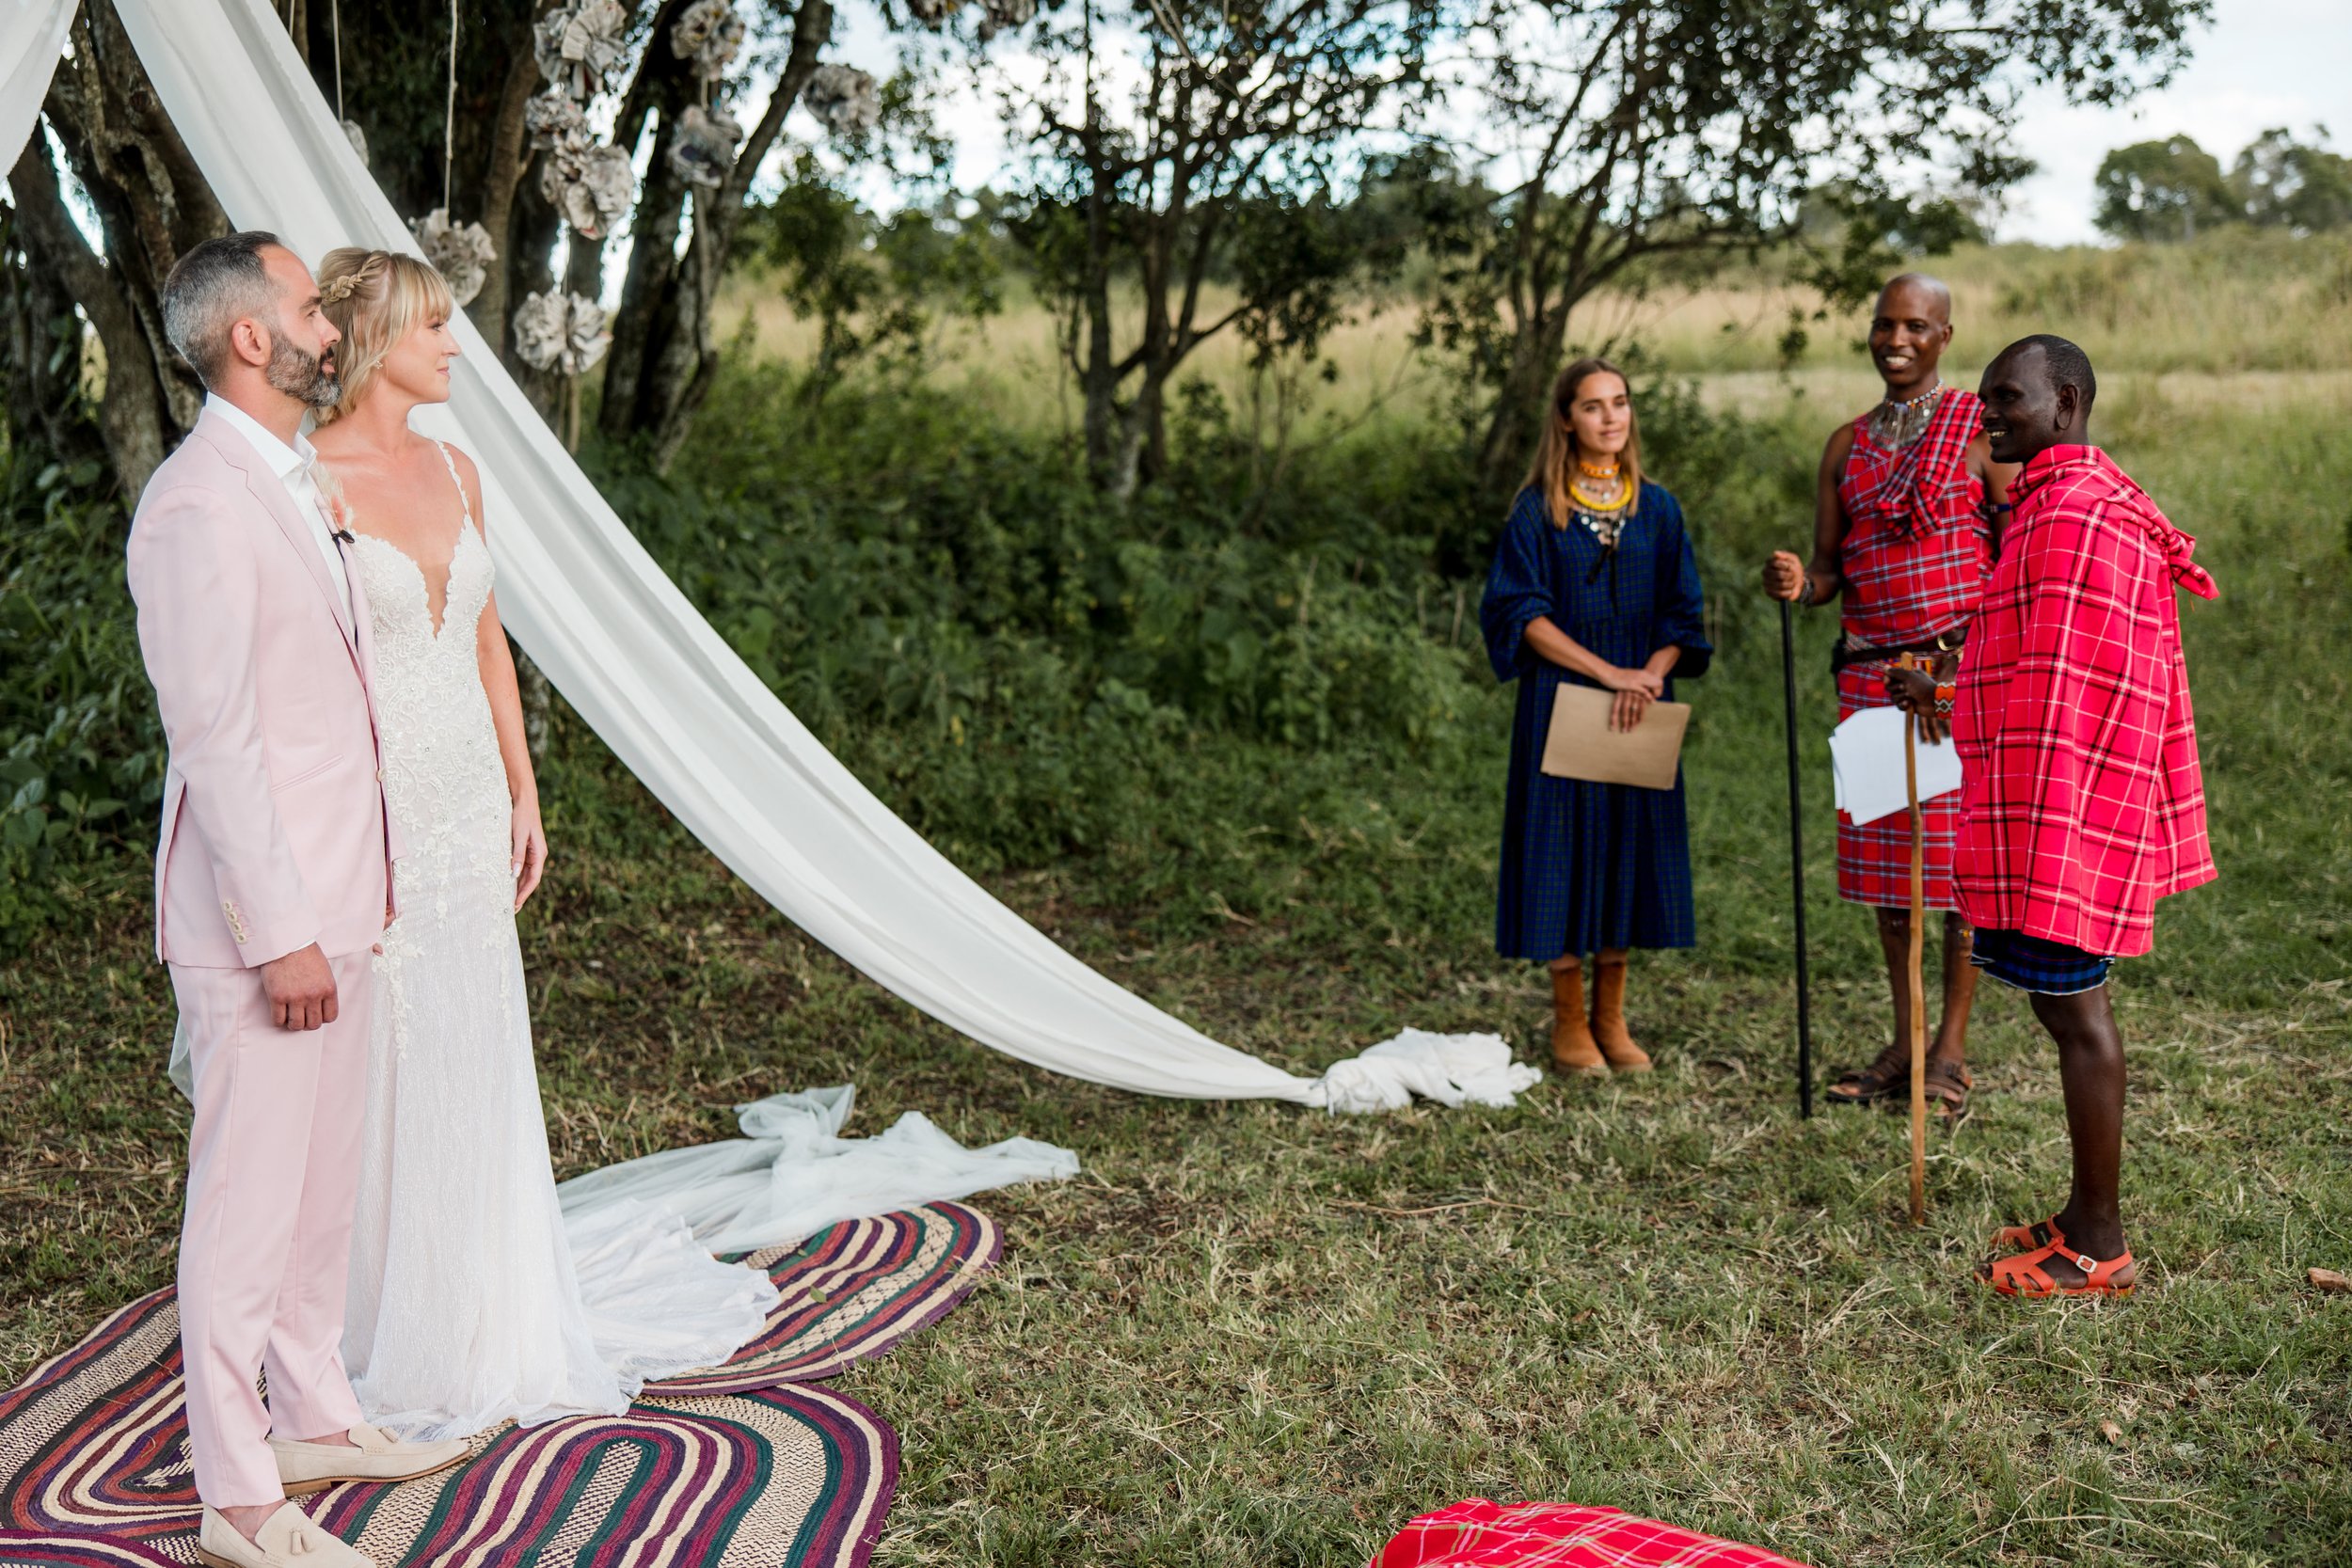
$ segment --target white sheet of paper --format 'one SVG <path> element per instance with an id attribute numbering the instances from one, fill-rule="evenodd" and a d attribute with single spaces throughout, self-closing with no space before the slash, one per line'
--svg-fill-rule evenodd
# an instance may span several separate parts
<path id="1" fill-rule="evenodd" d="M 1861 710 L 1840 723 L 1830 738 L 1836 805 L 1857 827 L 1906 810 L 1909 802 L 1904 762 L 1904 716 L 1899 708 L 1885 707 Z M 1961 788 L 1962 769 L 1956 749 L 1948 740 L 1937 745 L 1920 745 L 1917 750 L 1918 798 L 1923 801 Z"/>

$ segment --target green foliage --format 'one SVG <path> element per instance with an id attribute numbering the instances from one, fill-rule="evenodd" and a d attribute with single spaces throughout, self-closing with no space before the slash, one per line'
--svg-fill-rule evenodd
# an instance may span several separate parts
<path id="1" fill-rule="evenodd" d="M 2268 129 L 2242 150 L 2226 175 L 2218 160 L 2185 135 L 2138 143 L 2110 151 L 2102 161 L 2094 183 L 2099 205 L 2094 221 L 2103 231 L 2121 239 L 2163 242 L 2195 240 L 2200 230 L 2238 222 L 2306 234 L 2352 225 L 2352 162 L 2319 146 L 2297 143 L 2288 130 Z"/>
<path id="2" fill-rule="evenodd" d="M 67 883 L 114 861 L 146 832 L 161 795 L 163 747 L 152 698 L 140 663 L 122 562 L 124 519 L 118 504 L 102 498 L 102 467 L 91 460 L 66 468 L 24 446 L 0 455 L 0 951 L 11 950 L 62 912 Z"/>
<path id="3" fill-rule="evenodd" d="M 2103 158 L 2093 182 L 2098 207 L 2094 221 L 2102 230 L 2117 237 L 2148 241 L 2194 240 L 2200 227 L 2211 227 L 2241 216 L 2218 160 L 2183 134 L 2117 149 Z"/>
<path id="4" fill-rule="evenodd" d="M 2241 151 L 2231 171 L 2233 192 L 2243 204 L 2248 220 L 2259 226 L 2282 228 L 2302 235 L 2352 226 L 2352 160 L 2317 146 L 2298 144 L 2285 128 L 2267 130 Z"/>

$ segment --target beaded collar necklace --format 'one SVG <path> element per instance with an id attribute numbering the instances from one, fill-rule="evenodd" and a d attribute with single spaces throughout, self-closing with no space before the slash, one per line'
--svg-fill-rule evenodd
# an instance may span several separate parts
<path id="1" fill-rule="evenodd" d="M 1572 515 L 1591 531 L 1605 549 L 1613 547 L 1624 522 L 1630 513 L 1636 493 L 1620 466 L 1597 467 L 1579 458 L 1576 463 L 1578 473 L 1571 478 L 1568 489 Z"/>
<path id="2" fill-rule="evenodd" d="M 1939 381 L 1925 391 L 1910 399 L 1886 398 L 1867 416 L 1866 427 L 1872 441 L 1886 451 L 1900 451 L 1915 442 L 1927 431 L 1945 388 Z"/>

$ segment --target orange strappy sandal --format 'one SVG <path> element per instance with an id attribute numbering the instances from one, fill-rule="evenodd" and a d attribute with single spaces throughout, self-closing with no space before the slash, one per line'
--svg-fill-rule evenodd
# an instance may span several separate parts
<path id="1" fill-rule="evenodd" d="M 1994 1251 L 2014 1253 L 2028 1252 L 2047 1246 L 2064 1246 L 2064 1236 L 2055 1215 L 2046 1220 L 2025 1226 L 2005 1227 L 1994 1234 L 1991 1245 Z"/>
<path id="2" fill-rule="evenodd" d="M 1995 1260 L 1979 1277 L 1998 1294 L 2029 1299 L 2096 1296 L 2128 1297 L 2137 1289 L 2137 1264 L 2128 1249 L 2116 1258 L 2098 1261 L 2084 1254 L 2068 1252 L 2060 1243 L 2053 1243 L 2026 1253 Z M 2060 1284 L 2043 1266 L 2049 1259 L 2061 1255 L 2086 1276 L 2079 1284 Z"/>

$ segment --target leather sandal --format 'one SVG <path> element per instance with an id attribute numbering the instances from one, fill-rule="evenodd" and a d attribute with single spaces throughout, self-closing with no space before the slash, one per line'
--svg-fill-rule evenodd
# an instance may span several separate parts
<path id="1" fill-rule="evenodd" d="M 2129 1296 L 2137 1288 L 2137 1264 L 2128 1249 L 2116 1258 L 2100 1260 L 2053 1243 L 2031 1252 L 1994 1260 L 1978 1277 L 1999 1294 L 2028 1299 L 2100 1296 L 2122 1298 Z M 2060 1283 L 2043 1266 L 2051 1258 L 2062 1256 L 2085 1276 L 2079 1283 Z"/>
<path id="2" fill-rule="evenodd" d="M 2047 1246 L 2064 1247 L 2064 1235 L 2054 1214 L 2048 1219 L 2024 1226 L 2006 1227 L 1997 1231 L 1992 1240 L 1991 1246 L 1995 1253 L 2016 1253 L 2028 1252 Z"/>
<path id="3" fill-rule="evenodd" d="M 1926 1064 L 1925 1089 L 1931 1114 L 1947 1127 L 1956 1125 L 1967 1113 L 1967 1095 L 1973 1086 L 1973 1079 L 1964 1067 L 1949 1060 L 1931 1057 Z M 1908 1100 L 1908 1063 L 1906 1059 L 1901 1096 Z"/>
<path id="4" fill-rule="evenodd" d="M 1842 1074 L 1825 1093 L 1825 1100 L 1834 1104 L 1863 1106 L 1876 1103 L 1899 1092 L 1907 1093 L 1909 1068 L 1909 1048 L 1905 1042 L 1894 1042 L 1885 1047 L 1868 1066 Z"/>

